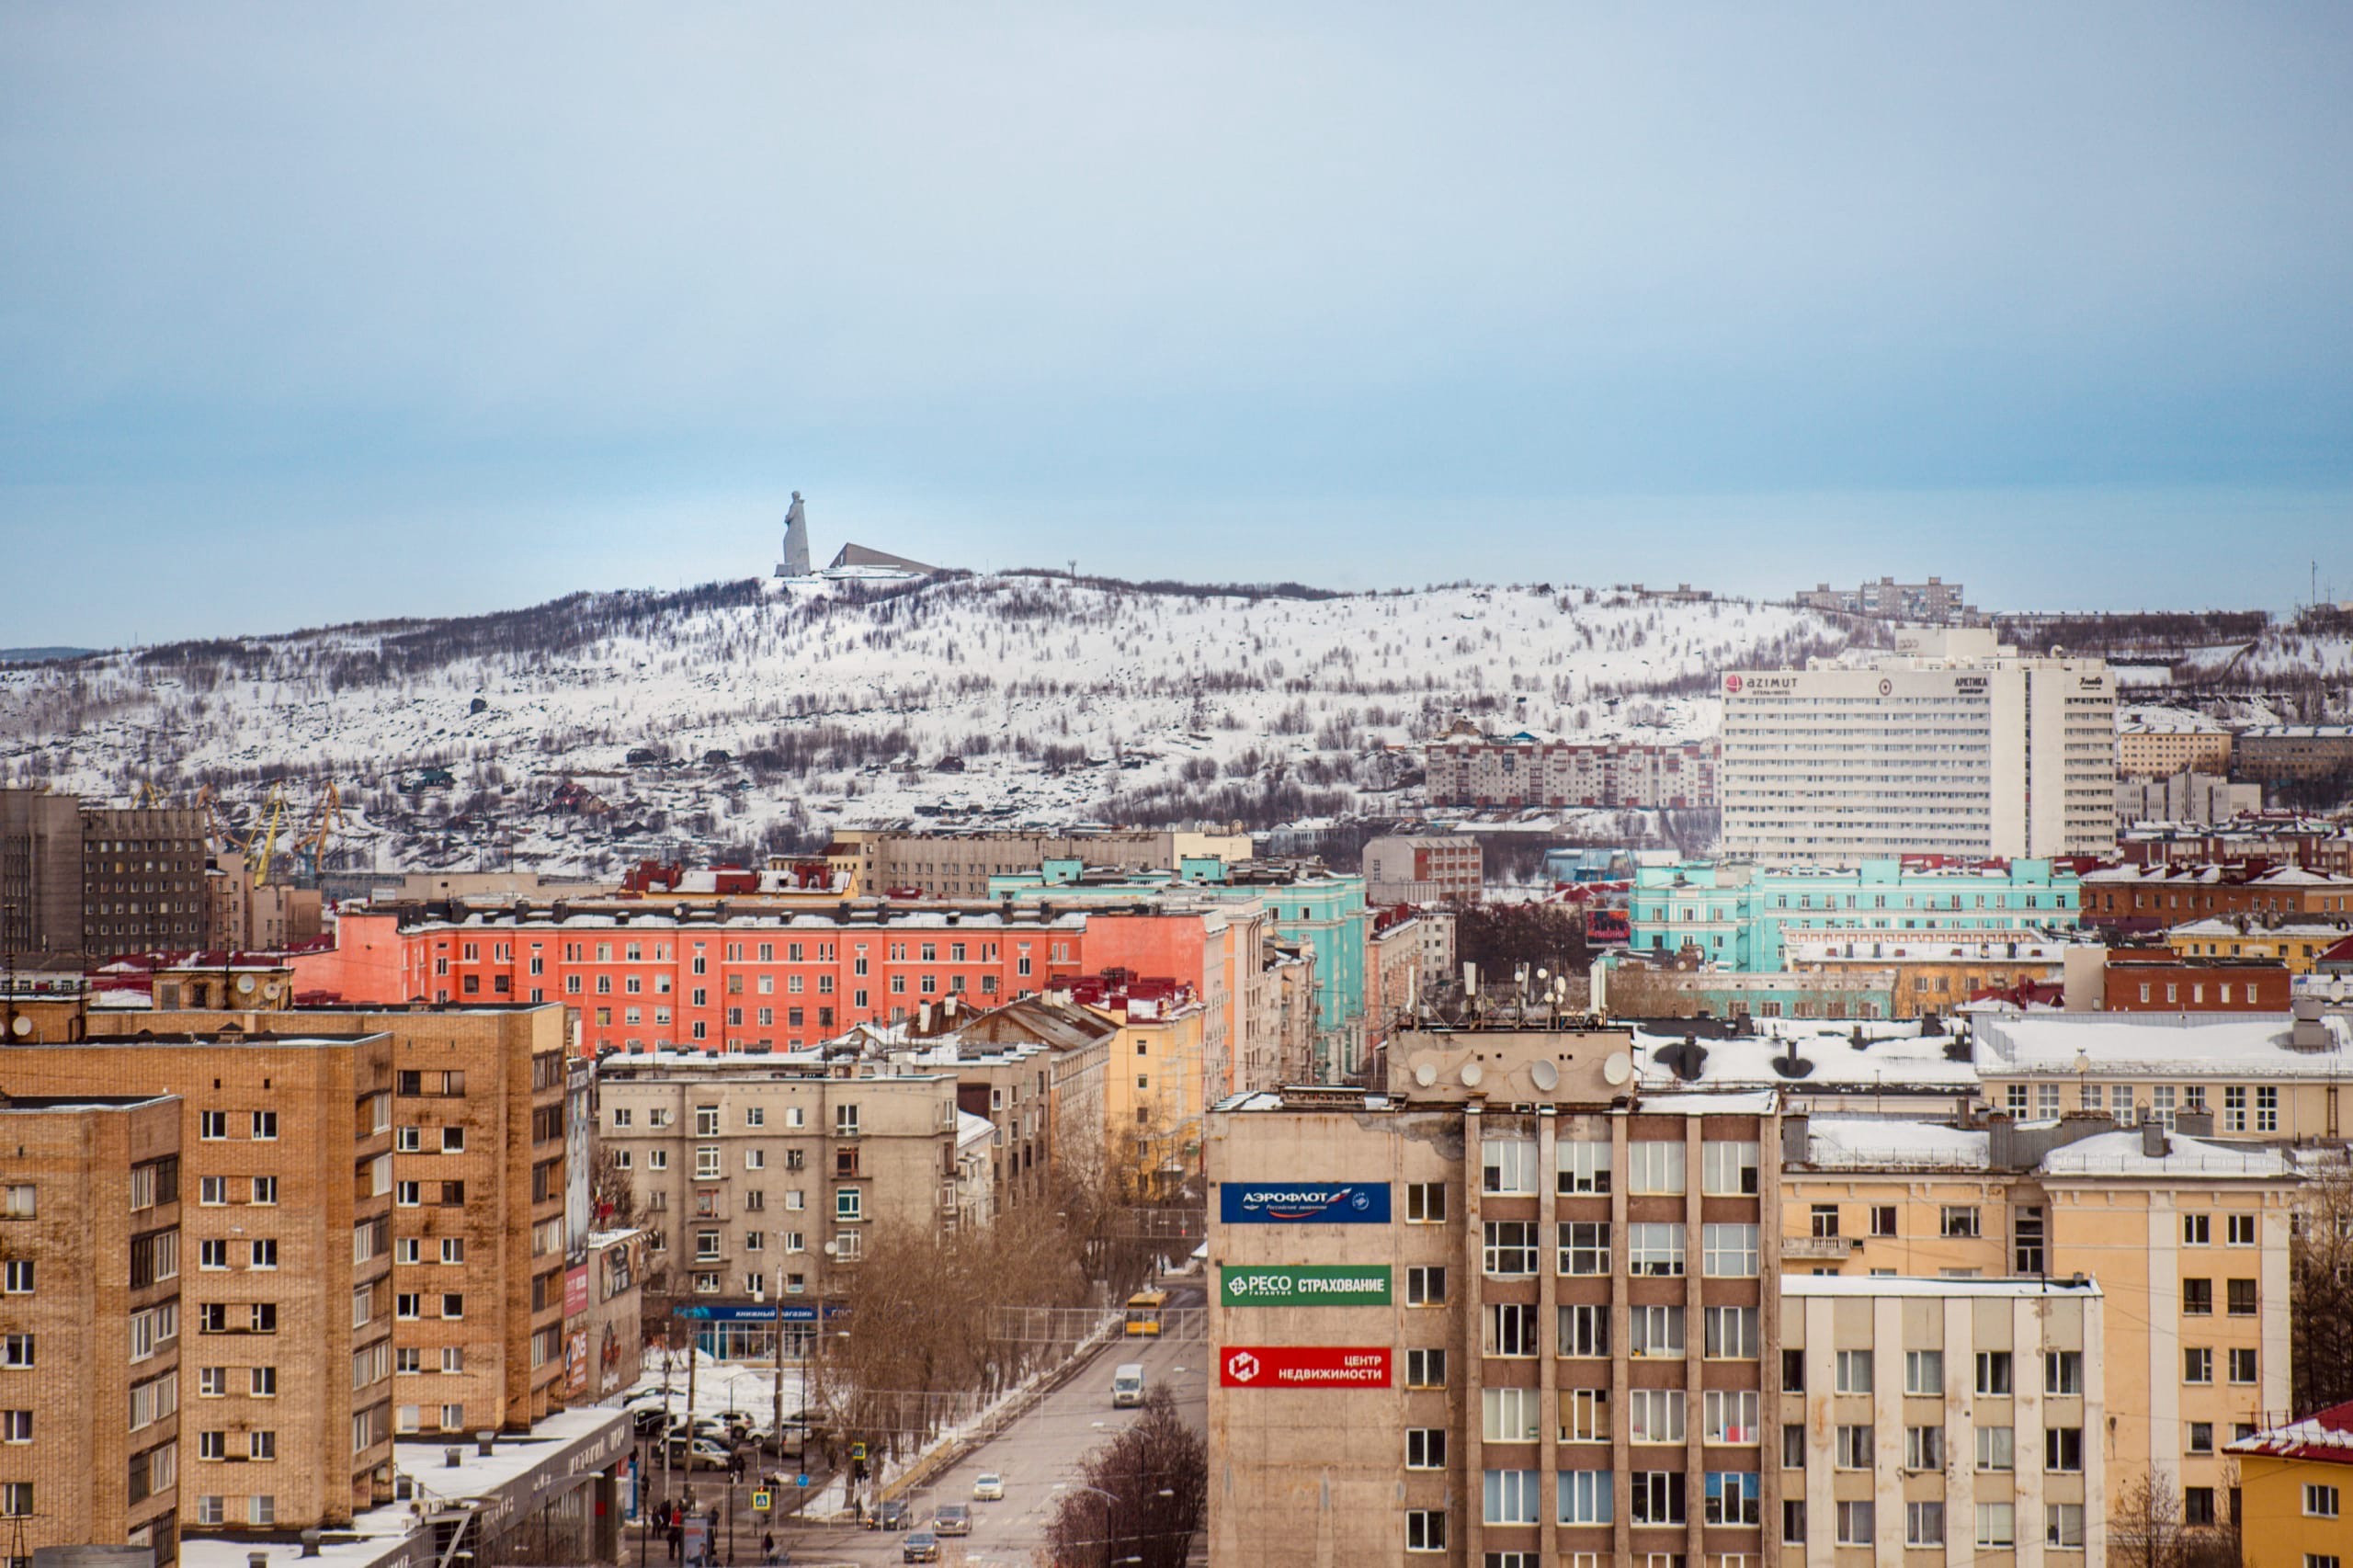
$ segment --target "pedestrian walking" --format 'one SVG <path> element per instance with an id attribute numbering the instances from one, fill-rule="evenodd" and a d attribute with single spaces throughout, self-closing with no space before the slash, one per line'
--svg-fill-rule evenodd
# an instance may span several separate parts
<path id="1" fill-rule="evenodd" d="M 668 1559 L 674 1562 L 679 1562 L 682 1554 L 683 1540 L 683 1529 L 674 1519 L 665 1533 Z"/>
<path id="2" fill-rule="evenodd" d="M 764 1534 L 762 1544 L 762 1562 L 765 1568 L 773 1568 L 777 1562 L 776 1541 L 772 1532 Z"/>

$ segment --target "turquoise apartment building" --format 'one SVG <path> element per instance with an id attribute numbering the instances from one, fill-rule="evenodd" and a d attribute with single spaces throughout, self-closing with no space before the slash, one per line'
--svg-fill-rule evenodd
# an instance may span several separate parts
<path id="1" fill-rule="evenodd" d="M 1276 861 L 1227 862 L 1217 856 L 1183 857 L 1176 872 L 1092 869 L 1076 859 L 1046 859 L 1038 871 L 993 875 L 989 880 L 989 899 L 1019 903 L 1133 902 L 1178 895 L 1203 903 L 1255 901 L 1267 910 L 1270 927 L 1280 941 L 1312 950 L 1316 979 L 1315 1071 L 1319 1080 L 1335 1081 L 1361 1068 L 1367 1035 L 1366 966 L 1371 920 L 1362 875 L 1333 872 L 1314 865 Z"/>
<path id="2" fill-rule="evenodd" d="M 1784 969 L 1783 931 L 1852 931 L 1858 940 L 1901 939 L 1902 933 L 1966 933 L 1972 940 L 2021 939 L 2072 928 L 2078 923 L 2080 893 L 2077 877 L 2045 859 L 2022 859 L 1957 865 L 1932 860 L 1871 859 L 1847 869 L 1699 861 L 1638 869 L 1630 895 L 1630 952 L 1673 954 L 1692 944 L 1712 966 L 1735 972 L 1766 973 Z"/>

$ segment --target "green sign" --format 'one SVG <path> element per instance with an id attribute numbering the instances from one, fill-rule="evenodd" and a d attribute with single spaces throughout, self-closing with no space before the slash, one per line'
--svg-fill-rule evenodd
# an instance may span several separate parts
<path id="1" fill-rule="evenodd" d="M 1392 1278 L 1390 1267 L 1336 1265 L 1273 1265 L 1266 1266 L 1225 1266 L 1222 1272 L 1221 1300 L 1227 1307 L 1388 1305 L 1392 1300 Z"/>

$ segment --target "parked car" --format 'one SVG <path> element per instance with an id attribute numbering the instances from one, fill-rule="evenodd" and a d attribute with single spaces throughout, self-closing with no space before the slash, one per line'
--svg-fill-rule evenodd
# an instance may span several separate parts
<path id="1" fill-rule="evenodd" d="M 658 1437 L 665 1435 L 672 1419 L 667 1410 L 660 1406 L 642 1406 L 636 1409 L 631 1416 L 633 1431 L 639 1437 Z"/>
<path id="2" fill-rule="evenodd" d="M 689 1470 L 726 1470 L 732 1467 L 732 1451 L 723 1444 L 708 1437 L 681 1435 L 673 1435 L 668 1440 L 668 1463 L 673 1469 Z"/>
<path id="3" fill-rule="evenodd" d="M 1006 1496 L 1002 1475 L 995 1472 L 984 1472 L 976 1477 L 972 1496 L 977 1501 L 1000 1501 Z"/>
<path id="4" fill-rule="evenodd" d="M 933 1528 L 941 1537 L 969 1535 L 972 1528 L 972 1514 L 969 1506 L 961 1504 L 947 1504 L 939 1506 L 936 1513 Z"/>
<path id="5" fill-rule="evenodd" d="M 913 1522 L 911 1506 L 904 1498 L 881 1502 L 870 1516 L 868 1528 L 889 1530 L 906 1529 Z"/>
<path id="6" fill-rule="evenodd" d="M 906 1537 L 903 1543 L 902 1559 L 904 1563 L 936 1562 L 940 1561 L 941 1551 L 939 1539 L 930 1531 L 915 1531 Z"/>

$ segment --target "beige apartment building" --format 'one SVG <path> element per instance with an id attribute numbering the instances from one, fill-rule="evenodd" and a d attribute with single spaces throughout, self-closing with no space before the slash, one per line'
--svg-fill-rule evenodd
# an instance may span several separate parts
<path id="1" fill-rule="evenodd" d="M 1011 832 L 928 833 L 879 829 L 843 829 L 824 855 L 837 875 L 847 874 L 858 894 L 874 897 L 895 889 L 915 889 L 932 899 L 983 900 L 988 896 L 990 876 L 1038 870 L 1046 859 L 1075 858 L 1091 867 L 1139 870 L 1174 870 L 1188 857 L 1216 857 L 1230 863 L 1249 859 L 1254 852 L 1248 835 L 1163 830 L 1117 829 L 1092 834 L 1059 835 Z"/>
<path id="2" fill-rule="evenodd" d="M 1779 1217 L 1765 1165 L 1779 1142 L 1774 1096 L 1634 1093 L 1627 1033 L 1588 1027 L 1404 1030 L 1392 1039 L 1385 1090 L 1303 1087 L 1236 1096 L 1210 1115 L 1211 1232 L 1210 1562 L 1220 1566 L 1415 1562 L 1520 1568 L 1547 1564 L 1756 1562 L 1779 1544 L 1782 1471 L 1766 1461 L 1765 1415 L 1779 1406 Z"/>
<path id="3" fill-rule="evenodd" d="M 390 1279 L 382 1310 L 392 1324 L 392 1426 L 397 1434 L 520 1429 L 563 1405 L 566 1161 L 564 1085 L 565 1009 L 551 1005 L 266 1011 L 94 1012 L 93 1032 L 246 1030 L 344 1038 L 380 1037 L 389 1042 L 392 1073 Z"/>
<path id="4" fill-rule="evenodd" d="M 2208 1013 L 2092 1013 L 1980 1014 L 1971 1020 L 1984 1102 L 2018 1119 L 2049 1119 L 2075 1111 L 2112 1117 L 2126 1127 L 2151 1121 L 2169 1128 L 2182 1113 L 2209 1116 L 2213 1138 L 2286 1145 L 2344 1142 L 2353 1106 L 2353 1019 L 2325 1015 L 2318 997 L 2297 997 L 2292 1016 Z"/>
<path id="5" fill-rule="evenodd" d="M 780 1294 L 788 1303 L 837 1296 L 861 1257 L 869 1231 L 885 1221 L 946 1229 L 957 1221 L 958 1077 L 948 1070 L 904 1069 L 870 1059 L 828 1062 L 816 1052 L 779 1055 L 663 1052 L 610 1058 L 599 1068 L 599 1141 L 630 1176 L 636 1223 L 647 1231 L 647 1269 L 667 1284 L 648 1293 L 681 1304 L 745 1308 Z M 721 1355 L 773 1354 L 773 1319 L 763 1314 L 732 1325 L 722 1314 L 713 1348 Z"/>
<path id="6" fill-rule="evenodd" d="M 1781 1568 L 1831 1568 L 1850 1561 L 2097 1567 L 2105 1562 L 2109 1492 L 2101 1346 L 2109 1331 L 2100 1285 L 2082 1280 L 1784 1276 L 1778 1461 L 1784 1471 Z"/>
<path id="7" fill-rule="evenodd" d="M 2147 1477 L 2177 1490 L 2185 1522 L 2211 1526 L 2227 1514 L 2229 1474 L 2221 1449 L 2290 1401 L 2290 1229 L 2298 1179 L 2278 1153 L 2181 1135 L 2154 1122 L 2125 1132 L 2097 1116 L 2022 1126 L 2000 1119 L 1978 1128 L 1888 1119 L 1791 1118 L 1782 1178 L 1782 1254 L 1792 1282 L 1802 1272 L 1884 1286 L 1886 1275 L 1939 1283 L 1962 1279 L 2096 1280 L 2104 1304 L 2101 1336 L 2085 1343 L 2100 1353 L 2107 1475 L 2110 1493 Z M 2020 1531 L 2039 1523 L 2029 1510 L 2017 1517 Z"/>
<path id="8" fill-rule="evenodd" d="M 355 1512 L 392 1499 L 393 1042 L 386 1033 L 156 1033 L 153 1015 L 140 1020 L 152 1038 L 21 1046 L 0 1052 L 0 1094 L 56 1097 L 118 1095 L 126 1085 L 176 1099 L 180 1118 L 180 1308 L 184 1377 L 177 1468 L 181 1530 L 285 1530 L 348 1524 Z M 83 1236 L 48 1235 L 52 1247 L 80 1247 Z"/>
<path id="9" fill-rule="evenodd" d="M 159 1564 L 176 1561 L 180 1521 L 180 1358 L 185 1331 L 181 1215 L 181 1106 L 167 1096 L 8 1095 L 0 1097 L 0 1523 L 22 1562 L 41 1549 L 94 1542 L 151 1547 Z"/>
<path id="10" fill-rule="evenodd" d="M 2117 771 L 2120 778 L 2140 779 L 2166 778 L 2187 771 L 2227 777 L 2233 760 L 2234 736 L 2227 729 L 2127 722 L 2119 726 L 2116 737 Z"/>

